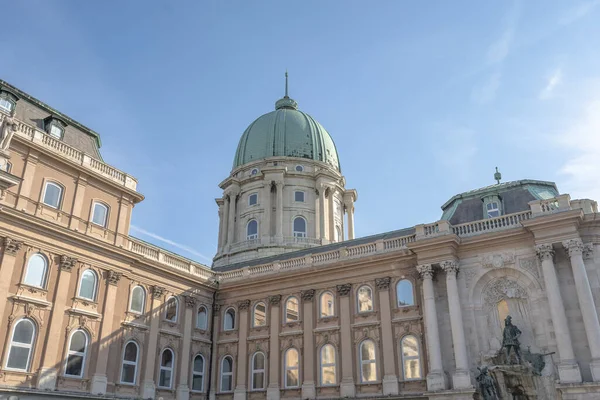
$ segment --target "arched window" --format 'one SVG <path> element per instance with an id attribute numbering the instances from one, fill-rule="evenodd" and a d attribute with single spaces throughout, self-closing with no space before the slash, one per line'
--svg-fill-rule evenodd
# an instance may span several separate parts
<path id="1" fill-rule="evenodd" d="M 132 341 L 128 341 L 125 345 L 122 358 L 121 375 L 120 382 L 123 384 L 128 384 L 135 385 L 137 376 L 137 371 L 139 352 L 139 348 L 136 342 Z"/>
<path id="2" fill-rule="evenodd" d="M 25 276 L 24 283 L 28 285 L 44 288 L 46 284 L 47 268 L 48 263 L 46 258 L 42 255 L 38 253 L 31 256 L 28 262 Z"/>
<path id="3" fill-rule="evenodd" d="M 29 370 L 31 358 L 36 333 L 34 323 L 28 319 L 20 319 L 14 326 L 10 343 L 8 356 L 6 364 L 6 369 L 17 370 L 26 372 Z"/>
<path id="4" fill-rule="evenodd" d="M 175 322 L 177 321 L 178 311 L 178 300 L 175 296 L 171 296 L 167 301 L 166 307 L 165 318 L 168 321 Z"/>
<path id="5" fill-rule="evenodd" d="M 343 236 L 342 233 L 341 227 L 338 225 L 335 226 L 334 235 L 334 242 L 338 242 L 341 241 Z"/>
<path id="6" fill-rule="evenodd" d="M 232 308 L 228 308 L 230 309 L 227 309 L 224 315 L 224 330 L 234 330 L 235 328 L 235 310 Z"/>
<path id="7" fill-rule="evenodd" d="M 364 340 L 360 346 L 360 358 L 361 378 L 361 382 L 373 382 L 377 380 L 376 353 L 375 343 L 371 340 Z"/>
<path id="8" fill-rule="evenodd" d="M 373 310 L 373 304 L 372 291 L 369 286 L 361 286 L 357 292 L 357 305 L 359 313 L 364 312 L 368 312 Z"/>
<path id="9" fill-rule="evenodd" d="M 398 282 L 396 286 L 397 301 L 398 307 L 414 305 L 413 284 L 408 280 L 405 279 Z"/>
<path id="10" fill-rule="evenodd" d="M 107 206 L 103 204 L 98 202 L 94 202 L 93 205 L 92 218 L 92 222 L 97 225 L 104 227 L 106 227 L 108 212 L 108 208 Z"/>
<path id="11" fill-rule="evenodd" d="M 284 379 L 284 384 L 285 388 L 294 388 L 299 387 L 299 355 L 298 351 L 294 348 L 290 348 L 285 352 L 284 357 L 285 374 Z"/>
<path id="12" fill-rule="evenodd" d="M 66 363 L 65 370 L 65 375 L 75 377 L 82 377 L 84 372 L 84 366 L 87 352 L 88 338 L 87 334 L 82 330 L 75 330 L 72 334 L 70 338 Z"/>
<path id="13" fill-rule="evenodd" d="M 51 207 L 56 208 L 60 208 L 62 197 L 63 188 L 59 185 L 53 182 L 46 182 L 44 190 L 43 199 L 43 203 Z"/>
<path id="14" fill-rule="evenodd" d="M 96 296 L 97 288 L 97 276 L 95 272 L 89 269 L 84 271 L 81 277 L 78 295 L 78 297 L 94 301 Z"/>
<path id="15" fill-rule="evenodd" d="M 135 286 L 131 293 L 131 297 L 129 311 L 137 313 L 143 313 L 145 305 L 145 292 L 142 286 Z"/>
<path id="16" fill-rule="evenodd" d="M 252 358 L 252 390 L 261 390 L 265 387 L 264 383 L 265 377 L 265 355 L 261 352 L 255 352 Z"/>
<path id="17" fill-rule="evenodd" d="M 207 328 L 207 310 L 205 306 L 201 305 L 198 309 L 196 321 L 196 327 L 197 329 L 206 330 Z"/>
<path id="18" fill-rule="evenodd" d="M 295 237 L 299 237 L 303 238 L 307 236 L 306 231 L 307 230 L 306 225 L 306 220 L 302 217 L 296 217 L 293 222 L 293 236 Z"/>
<path id="19" fill-rule="evenodd" d="M 421 379 L 421 374 L 420 351 L 418 342 L 415 336 L 409 335 L 403 338 L 401 342 L 402 359 L 404 380 Z"/>
<path id="20" fill-rule="evenodd" d="M 228 392 L 232 390 L 233 372 L 233 359 L 229 356 L 225 356 L 222 361 L 221 366 L 221 383 L 220 392 Z"/>
<path id="21" fill-rule="evenodd" d="M 334 298 L 332 293 L 328 291 L 325 292 L 320 295 L 320 315 L 322 318 L 332 316 L 334 315 Z"/>
<path id="22" fill-rule="evenodd" d="M 256 327 L 265 326 L 266 324 L 266 308 L 265 303 L 261 302 L 259 302 L 254 306 L 253 315 L 253 326 Z"/>
<path id="23" fill-rule="evenodd" d="M 4 110 L 6 112 L 10 114 L 13 110 L 14 109 L 16 104 L 15 100 L 13 100 L 12 96 L 7 94 L 8 93 L 4 92 L 0 95 L 0 108 Z"/>
<path id="24" fill-rule="evenodd" d="M 299 306 L 298 299 L 295 297 L 289 297 L 286 302 L 286 306 L 285 311 L 286 309 L 285 322 L 287 323 L 291 322 L 295 322 L 299 320 Z"/>
<path id="25" fill-rule="evenodd" d="M 251 240 L 259 238 L 258 237 L 258 222 L 255 220 L 250 220 L 247 225 L 247 240 Z"/>
<path id="26" fill-rule="evenodd" d="M 174 354 L 172 350 L 167 348 L 162 351 L 160 362 L 160 367 L 158 387 L 163 388 L 171 388 L 172 384 L 173 369 L 174 363 Z"/>
<path id="27" fill-rule="evenodd" d="M 202 392 L 204 385 L 204 369 L 205 361 L 203 356 L 199 354 L 195 357 L 193 362 L 192 377 L 192 391 Z"/>
<path id="28" fill-rule="evenodd" d="M 336 376 L 336 358 L 335 351 L 334 347 L 330 344 L 326 344 L 321 348 L 320 355 L 320 375 L 321 385 L 335 385 L 337 381 Z"/>

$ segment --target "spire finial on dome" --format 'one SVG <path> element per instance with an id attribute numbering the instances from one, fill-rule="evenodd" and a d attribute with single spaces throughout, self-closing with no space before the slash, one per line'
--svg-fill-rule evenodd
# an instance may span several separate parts
<path id="1" fill-rule="evenodd" d="M 498 171 L 498 167 L 496 167 L 496 171 L 494 175 L 494 178 L 497 182 L 497 184 L 500 184 L 500 180 L 502 179 L 501 173 Z"/>
<path id="2" fill-rule="evenodd" d="M 286 68 L 285 77 L 285 96 L 283 97 L 287 98 L 289 97 L 288 94 L 288 73 Z"/>
<path id="3" fill-rule="evenodd" d="M 296 110 L 298 109 L 298 105 L 296 101 L 292 99 L 288 96 L 288 73 L 286 68 L 285 77 L 285 93 L 284 97 L 276 102 L 275 106 L 276 110 L 283 109 L 291 109 Z"/>

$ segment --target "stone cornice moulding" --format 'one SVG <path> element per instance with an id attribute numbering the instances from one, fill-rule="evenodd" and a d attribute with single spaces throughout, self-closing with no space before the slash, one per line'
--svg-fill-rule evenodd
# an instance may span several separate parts
<path id="1" fill-rule="evenodd" d="M 67 308 L 66 312 L 72 314 L 81 315 L 96 319 L 100 321 L 102 320 L 102 314 L 97 313 L 77 308 L 72 307 L 68 309 Z"/>
<path id="2" fill-rule="evenodd" d="M 41 299 L 33 298 L 26 296 L 18 295 L 14 295 L 9 297 L 9 299 L 13 300 L 15 302 L 28 303 L 36 305 L 40 307 L 52 309 L 52 303 Z"/>
<path id="3" fill-rule="evenodd" d="M 205 343 L 208 344 L 212 344 L 212 341 L 208 339 L 202 337 L 196 336 L 192 336 L 191 339 L 192 341 Z"/>

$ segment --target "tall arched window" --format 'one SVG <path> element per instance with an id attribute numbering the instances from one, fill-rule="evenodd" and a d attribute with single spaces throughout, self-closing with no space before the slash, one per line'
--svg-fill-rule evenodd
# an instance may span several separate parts
<path id="1" fill-rule="evenodd" d="M 158 387 L 165 388 L 171 388 L 172 384 L 173 369 L 174 363 L 174 354 L 172 350 L 167 348 L 162 351 L 160 362 L 160 367 Z"/>
<path id="2" fill-rule="evenodd" d="M 46 182 L 44 190 L 43 200 L 42 200 L 44 204 L 54 208 L 60 208 L 62 198 L 63 188 L 59 185 L 53 182 Z"/>
<path id="3" fill-rule="evenodd" d="M 192 391 L 202 392 L 204 385 L 204 369 L 205 361 L 202 355 L 198 354 L 194 359 L 193 363 L 192 378 Z"/>
<path id="4" fill-rule="evenodd" d="M 84 369 L 88 343 L 88 335 L 82 330 L 75 330 L 71 335 L 69 343 L 68 351 L 65 369 L 65 375 L 75 377 L 82 377 L 84 373 Z"/>
<path id="5" fill-rule="evenodd" d="M 175 296 L 171 296 L 167 301 L 165 315 L 165 319 L 168 321 L 175 322 L 177 321 L 178 311 L 178 300 Z"/>
<path id="6" fill-rule="evenodd" d="M 81 277 L 79 289 L 78 297 L 94 301 L 96 296 L 97 288 L 97 276 L 95 272 L 89 269 L 84 271 Z"/>
<path id="7" fill-rule="evenodd" d="M 307 236 L 306 232 L 307 230 L 306 224 L 306 220 L 302 217 L 296 217 L 293 222 L 293 236 L 303 238 Z"/>
<path id="8" fill-rule="evenodd" d="M 144 310 L 145 302 L 145 292 L 142 286 L 135 286 L 132 290 L 129 311 L 141 314 Z"/>
<path id="9" fill-rule="evenodd" d="M 287 323 L 291 322 L 295 322 L 299 320 L 299 306 L 298 299 L 295 297 L 289 297 L 286 302 L 286 306 L 285 311 L 286 309 L 285 322 Z"/>
<path id="10" fill-rule="evenodd" d="M 196 320 L 196 327 L 197 329 L 206 330 L 207 328 L 207 310 L 205 306 L 201 305 L 198 309 Z"/>
<path id="11" fill-rule="evenodd" d="M 34 323 L 29 319 L 25 318 L 20 320 L 14 325 L 11 338 L 6 366 L 7 369 L 27 372 L 29 370 L 33 346 L 35 341 L 36 331 Z"/>
<path id="12" fill-rule="evenodd" d="M 31 256 L 28 262 L 25 276 L 24 283 L 28 285 L 44 288 L 46 286 L 47 266 L 48 266 L 47 259 L 42 255 L 38 253 Z"/>
<path id="13" fill-rule="evenodd" d="M 372 291 L 369 286 L 361 286 L 357 292 L 357 304 L 358 312 L 367 312 L 373 310 L 373 304 Z"/>
<path id="14" fill-rule="evenodd" d="M 334 298 L 332 293 L 328 291 L 325 292 L 320 295 L 320 317 L 324 317 L 334 316 Z"/>
<path id="15" fill-rule="evenodd" d="M 99 202 L 94 202 L 92 206 L 92 223 L 106 228 L 108 213 L 108 206 Z"/>
<path id="16" fill-rule="evenodd" d="M 336 358 L 335 351 L 334 347 L 330 344 L 326 344 L 321 348 L 320 355 L 320 379 L 322 385 L 335 385 L 337 381 L 336 376 Z"/>
<path id="17" fill-rule="evenodd" d="M 139 348 L 136 342 L 130 341 L 126 343 L 123 351 L 121 371 L 121 376 L 120 380 L 121 384 L 128 384 L 135 385 L 137 377 L 137 371 L 139 352 Z"/>
<path id="18" fill-rule="evenodd" d="M 284 379 L 284 384 L 285 388 L 294 388 L 299 387 L 299 355 L 298 351 L 294 348 L 290 348 L 285 352 L 284 357 L 285 374 Z"/>
<path id="19" fill-rule="evenodd" d="M 258 222 L 255 220 L 250 220 L 247 225 L 247 240 L 251 240 L 259 238 L 258 237 Z"/>
<path id="20" fill-rule="evenodd" d="M 376 353 L 375 343 L 371 340 L 364 340 L 361 344 L 359 349 L 360 355 L 361 382 L 373 382 L 377 380 Z"/>
<path id="21" fill-rule="evenodd" d="M 220 392 L 228 392 L 232 390 L 233 372 L 233 359 L 229 356 L 225 356 L 222 361 L 221 366 L 221 377 Z"/>
<path id="22" fill-rule="evenodd" d="M 254 306 L 253 313 L 253 326 L 256 327 L 265 326 L 266 324 L 266 308 L 265 303 L 261 302 L 259 302 Z"/>
<path id="23" fill-rule="evenodd" d="M 265 385 L 264 383 L 265 379 L 265 355 L 261 352 L 255 352 L 252 358 L 252 390 L 259 390 L 264 389 Z"/>
<path id="24" fill-rule="evenodd" d="M 396 286 L 397 301 L 398 307 L 414 305 L 414 301 L 413 286 L 409 280 L 403 279 L 398 282 Z"/>
<path id="25" fill-rule="evenodd" d="M 235 310 L 232 308 L 228 308 L 230 309 L 227 309 L 224 315 L 224 330 L 234 330 L 235 328 Z"/>
<path id="26" fill-rule="evenodd" d="M 409 335 L 403 338 L 401 342 L 402 359 L 404 380 L 421 379 L 421 374 L 420 351 L 418 342 L 415 336 Z"/>

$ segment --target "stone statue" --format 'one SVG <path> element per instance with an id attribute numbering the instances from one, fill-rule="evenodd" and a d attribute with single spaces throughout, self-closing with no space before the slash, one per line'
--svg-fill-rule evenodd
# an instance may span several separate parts
<path id="1" fill-rule="evenodd" d="M 478 366 L 479 374 L 476 378 L 477 384 L 483 400 L 499 400 L 494 380 L 488 373 L 488 366 L 483 366 L 485 367 L 479 368 Z"/>
<path id="2" fill-rule="evenodd" d="M 0 131 L 0 150 L 8 150 L 11 140 L 18 128 L 17 122 L 14 118 L 14 110 L 10 116 L 6 117 Z"/>
<path id="3" fill-rule="evenodd" d="M 546 364 L 544 358 L 546 356 L 554 354 L 554 352 L 547 353 L 543 354 L 537 353 L 532 353 L 529 346 L 526 351 L 525 349 L 524 355 L 524 359 L 531 364 L 532 369 L 534 374 L 540 376 Z"/>
<path id="4" fill-rule="evenodd" d="M 521 331 L 514 325 L 512 323 L 512 318 L 510 315 L 505 318 L 505 327 L 503 331 L 503 338 L 502 347 L 504 348 L 506 357 L 506 362 L 510 364 L 510 350 L 513 349 L 517 357 L 518 363 L 521 364 L 521 358 L 520 343 L 518 339 L 521 335 Z"/>

